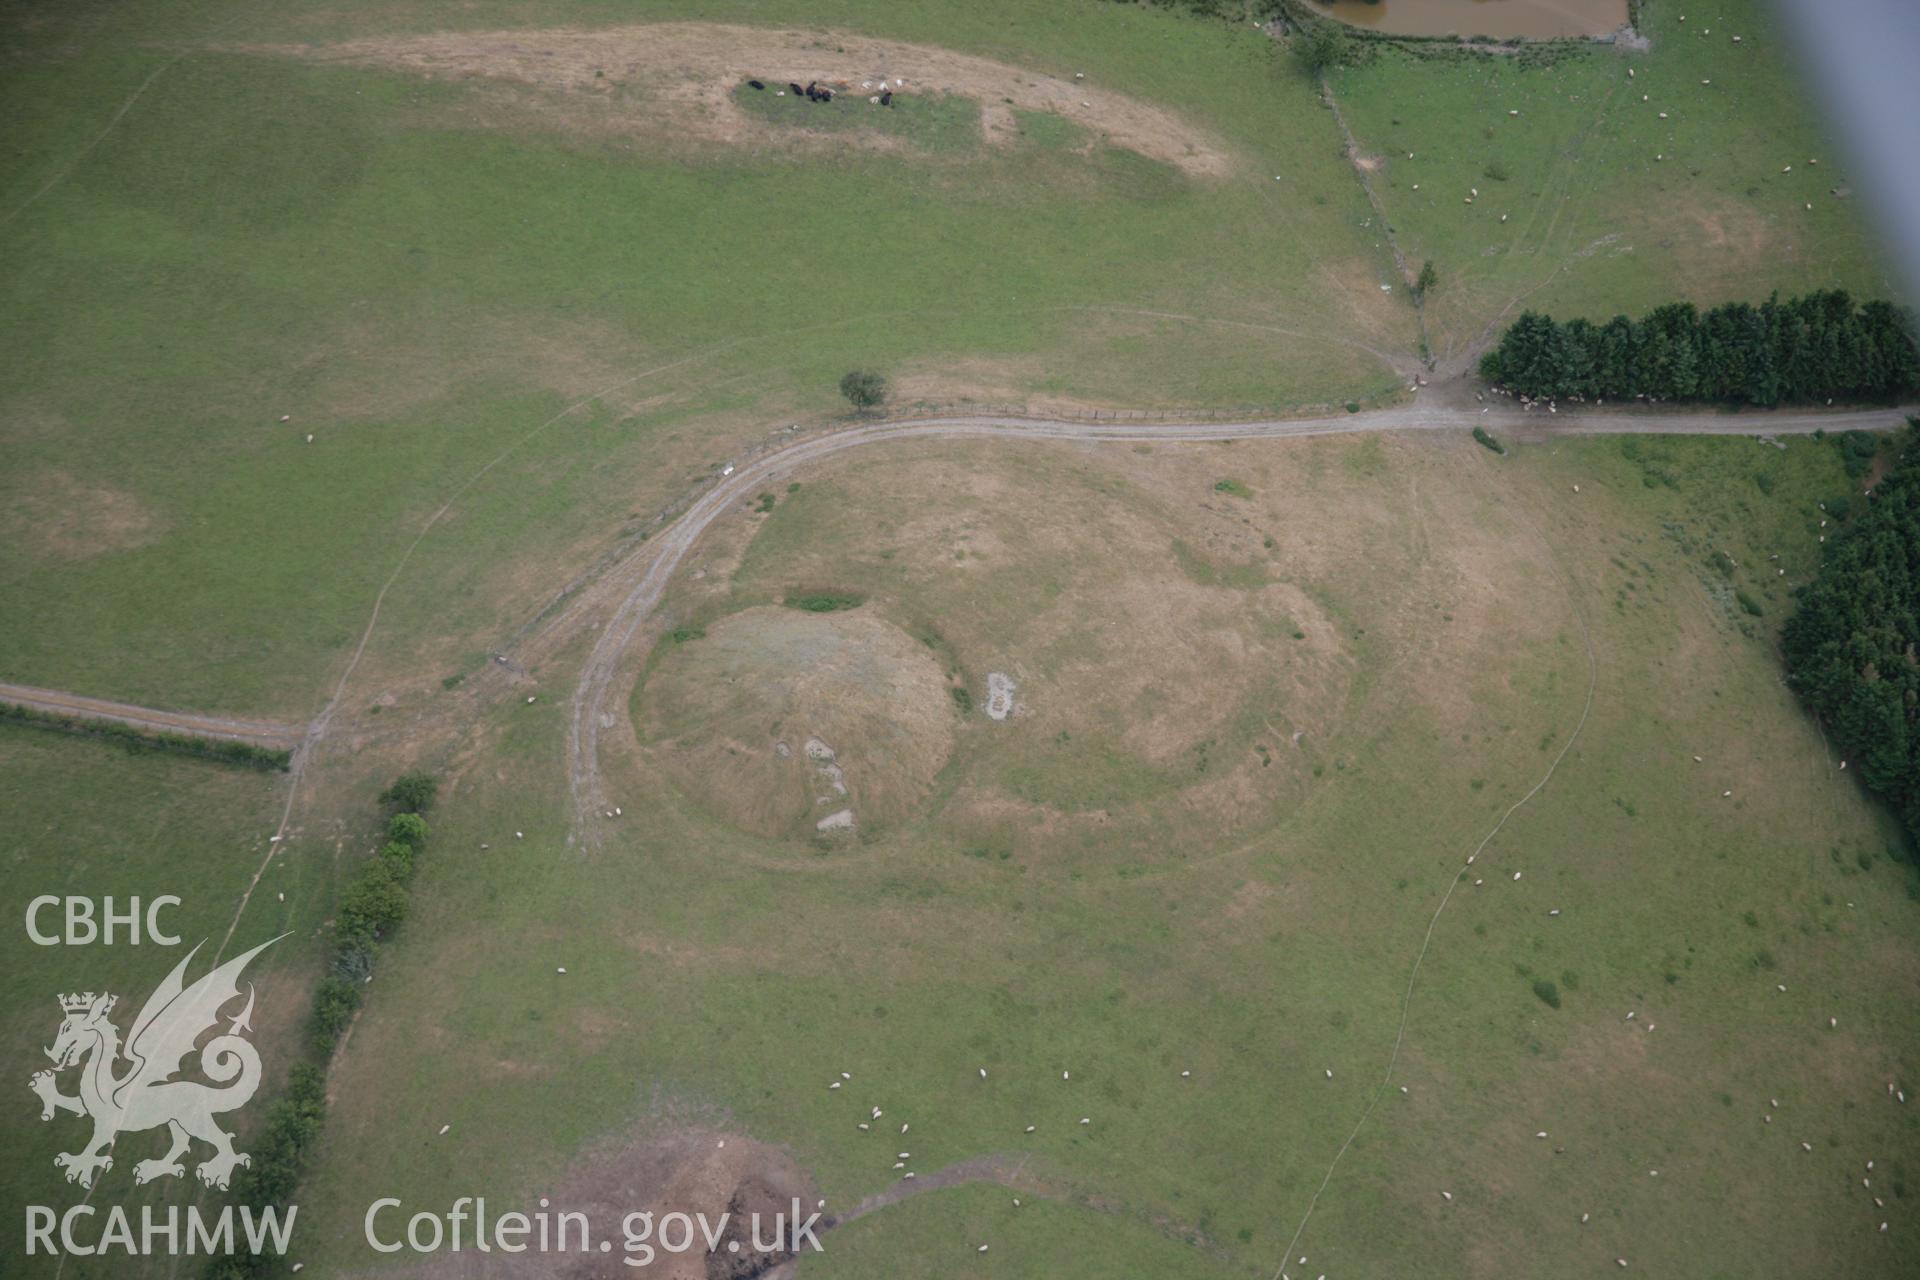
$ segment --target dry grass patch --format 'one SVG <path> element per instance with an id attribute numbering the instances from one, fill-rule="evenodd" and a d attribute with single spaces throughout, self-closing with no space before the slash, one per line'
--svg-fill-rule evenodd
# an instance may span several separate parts
<path id="1" fill-rule="evenodd" d="M 731 94 L 748 78 L 762 79 L 774 93 L 789 82 L 826 84 L 848 98 L 820 110 L 866 109 L 883 76 L 901 94 L 947 93 L 981 102 L 983 138 L 998 141 L 1012 136 L 1007 106 L 1058 113 L 1119 147 L 1170 164 L 1194 177 L 1220 177 L 1231 167 L 1220 142 L 1166 110 L 1102 88 L 944 49 L 862 36 L 694 23 L 664 23 L 589 30 L 563 28 L 540 31 L 459 32 L 371 38 L 319 46 L 243 45 L 242 51 L 325 63 L 398 69 L 443 80 L 486 80 L 521 91 L 521 105 L 569 128 L 736 146 L 764 145 L 774 134 L 734 104 Z"/>
<path id="2" fill-rule="evenodd" d="M 164 534 L 166 523 L 134 494 L 111 486 L 87 484 L 63 470 L 46 470 L 34 479 L 0 518 L 0 541 L 12 546 L 34 548 L 27 558 L 74 562 L 155 543 Z"/>

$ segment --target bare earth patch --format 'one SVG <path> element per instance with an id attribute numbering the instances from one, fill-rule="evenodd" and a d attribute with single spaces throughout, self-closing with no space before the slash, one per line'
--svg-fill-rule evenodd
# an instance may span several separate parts
<path id="1" fill-rule="evenodd" d="M 947 93 L 967 96 L 982 104 L 982 135 L 990 141 L 1010 136 L 1008 107 L 1057 113 L 1122 148 L 1168 163 L 1195 177 L 1225 175 L 1230 161 L 1220 142 L 1165 110 L 1100 87 L 938 48 L 853 35 L 690 23 L 665 23 L 587 30 L 464 32 L 370 38 L 323 46 L 241 45 L 241 51 L 332 64 L 399 69 L 442 80 L 486 80 L 534 92 L 527 106 L 561 116 L 574 127 L 732 145 L 764 142 L 769 129 L 740 110 L 730 96 L 748 78 L 762 79 L 773 93 L 789 82 L 817 82 L 864 97 L 884 77 L 899 94 Z M 872 145 L 897 145 L 894 140 L 877 137 Z"/>
<path id="2" fill-rule="evenodd" d="M 756 1274 L 781 1257 L 755 1253 L 748 1233 L 753 1216 L 760 1218 L 763 1242 L 772 1243 L 776 1213 L 790 1221 L 796 1201 L 810 1214 L 818 1203 L 808 1178 L 784 1150 L 717 1129 L 693 1125 L 663 1130 L 581 1159 L 545 1196 L 553 1212 L 583 1212 L 600 1238 L 615 1240 L 615 1252 L 605 1255 L 482 1254 L 472 1250 L 448 1254 L 412 1273 L 424 1277 L 554 1277 L 571 1280 L 626 1274 L 669 1280 L 719 1280 Z M 674 1254 L 660 1248 L 645 1266 L 636 1265 L 645 1255 L 625 1253 L 619 1230 L 629 1213 L 650 1213 L 656 1223 L 669 1213 L 702 1214 L 712 1224 L 729 1215 L 718 1251 L 710 1256 L 697 1236 L 693 1248 Z M 531 1215 L 535 1205 L 513 1206 Z"/>
<path id="3" fill-rule="evenodd" d="M 0 521 L 6 544 L 36 548 L 39 559 L 75 561 L 137 548 L 157 541 L 165 529 L 162 521 L 131 493 L 103 486 L 85 484 L 64 471 L 48 471 L 29 485 Z"/>

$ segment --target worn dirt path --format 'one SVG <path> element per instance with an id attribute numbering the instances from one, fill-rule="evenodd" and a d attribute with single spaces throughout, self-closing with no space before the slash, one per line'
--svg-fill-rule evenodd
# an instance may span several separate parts
<path id="1" fill-rule="evenodd" d="M 291 750 L 301 744 L 306 726 L 274 722 L 209 716 L 188 712 L 149 708 L 58 691 L 0 682 L 0 700 L 39 711 L 81 719 L 116 723 L 144 730 L 187 734 L 200 737 L 236 741 L 272 749 Z"/>
<path id="2" fill-rule="evenodd" d="M 1476 426 L 1532 438 L 1556 435 L 1625 434 L 1697 434 L 1771 436 L 1889 426 L 1915 409 L 1729 413 L 1640 410 L 1524 411 L 1505 400 L 1482 406 L 1453 391 L 1460 404 L 1434 405 L 1430 401 L 1334 417 L 1230 423 L 1114 423 L 968 416 L 869 423 L 806 439 L 738 466 L 653 539 L 637 546 L 549 622 L 549 630 L 564 628 L 584 617 L 612 610 L 583 669 L 571 701 L 567 772 L 574 806 L 573 837 L 581 836 L 596 813 L 608 807 L 599 772 L 599 733 L 617 722 L 608 702 L 625 657 L 661 599 L 673 573 L 706 528 L 724 512 L 762 486 L 796 468 L 854 448 L 893 441 L 938 438 L 977 438 L 1095 442 L 1206 442 L 1397 431 L 1467 431 Z"/>

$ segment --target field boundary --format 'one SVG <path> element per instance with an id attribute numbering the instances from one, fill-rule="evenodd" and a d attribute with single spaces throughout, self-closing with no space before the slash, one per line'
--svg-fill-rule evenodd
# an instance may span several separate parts
<path id="1" fill-rule="evenodd" d="M 132 751 L 153 750 L 255 768 L 288 771 L 291 761 L 291 749 L 273 749 L 230 738 L 215 739 L 169 731 L 149 731 L 110 719 L 94 719 L 40 710 L 15 703 L 0 701 L 0 722 L 82 736 L 103 737 L 119 742 Z"/>

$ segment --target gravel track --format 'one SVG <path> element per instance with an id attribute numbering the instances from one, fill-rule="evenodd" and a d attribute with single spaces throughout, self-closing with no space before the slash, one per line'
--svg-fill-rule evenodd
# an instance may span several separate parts
<path id="1" fill-rule="evenodd" d="M 1533 438 L 1558 435 L 1655 434 L 1775 436 L 1889 426 L 1915 409 L 1726 413 L 1668 412 L 1650 409 L 1527 411 L 1503 400 L 1479 407 L 1413 404 L 1331 417 L 1227 423 L 1115 423 L 967 416 L 869 423 L 805 439 L 742 464 L 714 485 L 659 535 L 636 547 L 550 623 L 556 629 L 617 599 L 583 669 L 571 701 L 566 763 L 574 810 L 573 838 L 579 838 L 593 814 L 607 806 L 599 769 L 599 731 L 614 722 L 606 704 L 617 673 L 634 641 L 656 608 L 675 570 L 707 527 L 727 509 L 777 477 L 847 450 L 880 443 L 934 438 L 1040 440 L 1131 443 L 1208 442 L 1399 431 L 1468 431 L 1477 426 Z"/>

